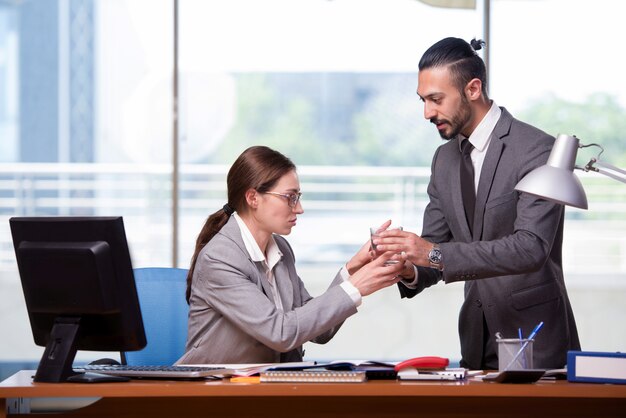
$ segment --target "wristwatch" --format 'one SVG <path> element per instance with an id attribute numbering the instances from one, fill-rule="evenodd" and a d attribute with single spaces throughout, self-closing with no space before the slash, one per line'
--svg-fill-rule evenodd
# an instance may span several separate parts
<path id="1" fill-rule="evenodd" d="M 428 255 L 428 258 L 430 265 L 431 268 L 435 268 L 439 270 L 443 269 L 442 257 L 442 253 L 438 245 L 434 244 Z"/>

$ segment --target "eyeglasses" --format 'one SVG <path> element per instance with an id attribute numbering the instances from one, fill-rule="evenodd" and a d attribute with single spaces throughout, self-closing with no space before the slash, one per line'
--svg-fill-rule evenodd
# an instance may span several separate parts
<path id="1" fill-rule="evenodd" d="M 264 192 L 264 193 L 282 197 L 286 198 L 290 207 L 293 208 L 297 205 L 301 198 L 302 194 L 301 192 L 295 193 L 284 194 L 275 192 Z"/>

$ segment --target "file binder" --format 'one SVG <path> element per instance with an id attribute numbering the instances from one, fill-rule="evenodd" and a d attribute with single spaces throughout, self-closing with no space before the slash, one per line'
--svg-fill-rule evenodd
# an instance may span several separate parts
<path id="1" fill-rule="evenodd" d="M 607 383 L 626 384 L 626 353 L 612 352 L 597 352 L 575 351 L 569 351 L 567 357 L 567 381 L 574 382 Z"/>

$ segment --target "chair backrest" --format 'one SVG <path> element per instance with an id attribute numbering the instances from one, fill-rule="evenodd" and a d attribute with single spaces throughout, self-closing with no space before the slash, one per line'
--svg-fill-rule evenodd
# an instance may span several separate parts
<path id="1" fill-rule="evenodd" d="M 187 335 L 188 307 L 185 297 L 187 269 L 173 268 L 136 268 L 134 272 L 135 279 L 147 341 L 146 347 L 142 350 L 123 353 L 127 364 L 132 365 L 171 365 L 184 354 Z"/>

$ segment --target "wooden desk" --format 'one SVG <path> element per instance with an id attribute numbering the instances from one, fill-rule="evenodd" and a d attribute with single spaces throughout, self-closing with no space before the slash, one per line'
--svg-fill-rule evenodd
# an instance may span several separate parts
<path id="1" fill-rule="evenodd" d="M 431 383 L 422 382 L 372 381 L 366 383 L 300 384 L 267 383 L 261 384 L 231 383 L 227 381 L 136 381 L 120 383 L 77 384 L 32 383 L 32 371 L 21 371 L 0 383 L 0 418 L 24 416 L 6 414 L 6 400 L 10 398 L 69 397 L 95 397 L 103 398 L 83 409 L 51 416 L 56 417 L 136 417 L 140 416 L 195 417 L 334 417 L 452 417 L 539 417 L 543 416 L 558 417 L 626 417 L 626 385 L 573 384 L 564 381 L 529 384 L 508 384 L 486 383 L 472 381 Z"/>

